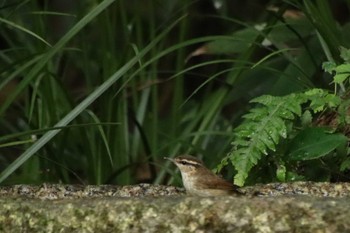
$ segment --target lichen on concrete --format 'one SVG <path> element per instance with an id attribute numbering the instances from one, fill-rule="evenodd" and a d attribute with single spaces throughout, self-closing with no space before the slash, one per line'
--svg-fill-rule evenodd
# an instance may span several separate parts
<path id="1" fill-rule="evenodd" d="M 246 194 L 241 196 L 203 197 L 186 196 L 182 190 L 174 187 L 142 184 L 133 186 L 71 186 L 63 185 L 19 186 L 2 187 L 0 191 L 0 232 L 343 232 L 350 231 L 350 204 L 349 185 L 345 183 L 341 184 L 317 183 L 304 182 L 287 185 L 279 184 L 259 185 L 242 189 Z"/>

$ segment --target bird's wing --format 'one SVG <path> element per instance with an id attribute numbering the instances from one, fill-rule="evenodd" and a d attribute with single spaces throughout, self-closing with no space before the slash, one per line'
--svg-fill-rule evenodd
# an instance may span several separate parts
<path id="1" fill-rule="evenodd" d="M 201 179 L 201 182 L 199 182 L 201 185 L 203 189 L 219 189 L 230 190 L 234 190 L 238 187 L 236 187 L 231 183 L 213 174 L 211 175 L 213 176 Z"/>

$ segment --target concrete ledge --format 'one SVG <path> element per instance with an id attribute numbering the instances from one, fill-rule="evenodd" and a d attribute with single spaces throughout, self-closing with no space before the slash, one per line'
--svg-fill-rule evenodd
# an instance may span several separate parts
<path id="1" fill-rule="evenodd" d="M 13 186 L 7 187 L 7 191 L 2 191 L 2 197 L 0 201 L 0 232 L 7 232 L 350 232 L 350 197 L 322 197 L 302 195 L 293 195 L 289 194 L 271 197 L 250 195 L 239 197 L 228 196 L 208 198 L 193 197 L 184 195 L 174 187 L 145 185 L 149 188 L 156 187 L 157 190 L 169 189 L 180 193 L 169 196 L 160 196 L 146 195 L 142 197 L 123 197 L 115 195 L 85 196 L 78 198 L 30 198 L 26 195 L 9 195 L 8 189 L 13 190 Z M 41 190 L 37 186 L 33 186 L 35 190 Z M 136 188 L 140 190 L 139 186 L 127 186 Z M 81 187 L 76 190 L 86 190 Z"/>

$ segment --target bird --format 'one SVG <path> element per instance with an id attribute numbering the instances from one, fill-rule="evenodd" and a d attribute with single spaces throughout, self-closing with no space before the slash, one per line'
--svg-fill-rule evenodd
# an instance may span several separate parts
<path id="1" fill-rule="evenodd" d="M 166 157 L 163 158 L 169 160 L 172 162 L 178 167 L 181 173 L 183 184 L 185 188 L 187 193 L 194 196 L 200 196 L 205 197 L 214 196 L 233 195 L 237 195 L 244 194 L 238 190 L 238 186 L 236 186 L 215 174 L 209 169 L 205 167 L 204 163 L 199 159 L 193 156 L 189 155 L 182 155 L 174 158 Z"/>

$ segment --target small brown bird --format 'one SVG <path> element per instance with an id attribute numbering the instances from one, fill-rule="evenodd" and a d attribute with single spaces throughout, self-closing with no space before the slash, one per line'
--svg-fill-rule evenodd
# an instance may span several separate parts
<path id="1" fill-rule="evenodd" d="M 238 187 L 216 175 L 212 171 L 205 167 L 204 163 L 200 160 L 192 156 L 188 155 L 184 155 L 174 158 L 163 157 L 173 162 L 179 169 L 181 173 L 183 184 L 187 192 L 192 195 L 201 196 L 217 196 L 237 194 L 243 194 L 237 190 Z"/>

